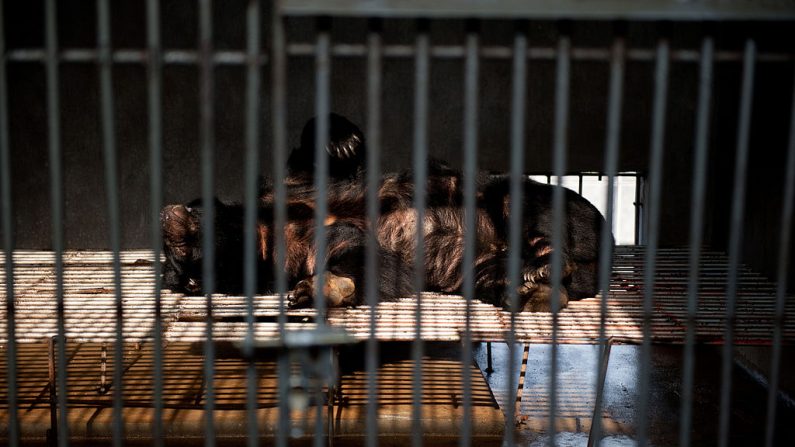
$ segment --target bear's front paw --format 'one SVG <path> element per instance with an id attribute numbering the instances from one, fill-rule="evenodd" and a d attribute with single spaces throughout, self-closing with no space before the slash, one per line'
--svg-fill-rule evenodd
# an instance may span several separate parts
<path id="1" fill-rule="evenodd" d="M 312 307 L 314 300 L 314 293 L 313 278 L 311 277 L 299 282 L 294 289 L 288 296 L 287 302 L 288 308 L 293 309 Z"/>
<path id="2" fill-rule="evenodd" d="M 356 305 L 356 297 L 355 293 L 356 289 L 353 279 L 343 276 L 339 276 L 326 271 L 324 276 L 323 287 L 323 294 L 329 307 L 339 307 Z M 293 309 L 311 307 L 313 306 L 316 292 L 315 287 L 315 277 L 309 277 L 299 282 L 288 297 L 288 308 Z"/>

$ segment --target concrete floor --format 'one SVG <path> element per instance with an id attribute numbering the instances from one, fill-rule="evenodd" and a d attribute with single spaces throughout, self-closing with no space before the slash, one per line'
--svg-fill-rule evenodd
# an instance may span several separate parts
<path id="1" fill-rule="evenodd" d="M 584 446 L 587 442 L 594 403 L 598 350 L 596 346 L 564 345 L 558 349 L 558 427 L 557 446 Z M 634 445 L 638 426 L 638 379 L 641 348 L 637 346 L 613 346 L 606 380 L 603 410 L 604 446 Z M 681 347 L 653 346 L 649 394 L 648 433 L 651 446 L 678 446 L 683 351 Z M 764 441 L 767 389 L 761 377 L 736 363 L 733 370 L 730 435 L 732 445 L 743 446 L 762 445 Z M 699 347 L 696 351 L 696 369 L 693 397 L 693 414 L 691 441 L 693 445 L 717 445 L 720 400 L 721 349 L 717 347 Z M 548 437 L 550 345 L 530 345 L 521 412 L 528 417 L 527 423 L 519 427 L 518 438 L 523 446 L 547 445 Z M 484 374 L 501 406 L 505 404 L 508 363 L 509 355 L 507 345 L 494 343 L 492 347 L 494 372 Z M 795 446 L 795 432 L 791 429 L 795 419 L 795 408 L 785 394 L 780 394 L 777 416 L 775 445 Z M 482 370 L 486 367 L 486 344 L 475 345 L 475 358 Z M 517 370 L 521 362 L 522 350 L 517 348 L 514 359 Z M 781 374 L 788 377 L 786 365 Z"/>

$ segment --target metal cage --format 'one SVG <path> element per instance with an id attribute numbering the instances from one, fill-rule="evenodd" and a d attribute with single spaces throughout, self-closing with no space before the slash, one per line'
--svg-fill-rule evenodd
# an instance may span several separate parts
<path id="1" fill-rule="evenodd" d="M 456 1 L 288 0 L 172 5 L 153 0 L 133 6 L 102 0 L 71 6 L 48 0 L 42 6 L 0 2 L 0 160 L 4 259 L 0 348 L 0 440 L 8 445 L 89 443 L 165 445 L 178 438 L 205 444 L 313 443 L 528 444 L 535 441 L 569 445 L 557 432 L 588 432 L 588 445 L 600 445 L 610 428 L 604 415 L 612 346 L 638 345 L 634 423 L 625 433 L 640 445 L 731 443 L 738 346 L 762 347 L 762 372 L 750 372 L 765 384 L 764 432 L 752 438 L 769 446 L 787 444 L 788 390 L 780 387 L 787 349 L 795 341 L 790 260 L 792 215 L 795 198 L 795 93 L 793 87 L 795 3 L 788 1 Z M 374 266 L 379 261 L 374 234 L 368 234 L 366 305 L 328 309 L 320 288 L 314 309 L 288 309 L 285 271 L 275 268 L 275 295 L 257 295 L 255 256 L 259 174 L 274 178 L 276 229 L 287 223 L 285 167 L 296 116 L 316 116 L 315 221 L 327 218 L 327 115 L 340 105 L 362 118 L 368 139 L 366 218 L 377 222 L 379 207 L 375 194 L 384 166 L 411 167 L 415 185 L 427 184 L 427 156 L 447 155 L 462 167 L 466 228 L 474 228 L 476 180 L 482 168 L 510 173 L 513 201 L 521 196 L 520 180 L 531 172 L 558 179 L 593 174 L 606 181 L 603 246 L 609 246 L 616 205 L 612 187 L 622 174 L 635 177 L 636 243 L 600 252 L 600 295 L 560 306 L 562 255 L 552 251 L 552 312 L 518 314 L 515 290 L 510 311 L 477 301 L 474 288 L 475 235 L 466 231 L 461 295 L 424 292 L 423 275 L 414 275 L 414 296 L 379 304 Z M 160 211 L 165 202 L 185 198 L 180 186 L 205 199 L 242 189 L 244 206 L 245 290 L 240 296 L 215 294 L 213 200 L 205 200 L 203 276 L 206 294 L 188 297 L 162 288 Z M 656 345 L 679 346 L 683 372 L 674 381 L 680 397 L 677 435 L 660 438 L 649 427 L 656 402 L 650 391 Z M 696 356 L 712 344 L 720 347 L 720 386 L 716 430 L 701 437 L 696 405 Z M 568 344 L 599 347 L 587 360 L 595 379 L 561 392 L 559 358 Z M 567 393 L 581 395 L 588 414 L 573 429 L 563 423 Z M 554 193 L 554 247 L 563 240 L 564 191 Z M 324 225 L 315 226 L 316 276 L 323 277 L 326 243 Z M 519 249 L 512 249 L 506 267 L 510 283 L 520 283 Z M 413 198 L 417 221 L 422 221 L 428 200 L 423 190 Z M 509 247 L 520 247 L 519 219 L 510 219 Z M 379 364 L 379 355 L 404 349 L 406 356 L 395 363 Z M 276 265 L 284 264 L 285 236 L 276 231 Z M 416 270 L 422 271 L 423 240 L 419 235 Z M 437 357 L 441 341 L 456 354 Z M 235 141 L 242 150 L 224 148 L 220 141 Z M 169 26 L 191 22 L 195 28 L 183 31 Z M 544 363 L 544 384 L 533 376 Z M 495 363 L 491 350 L 504 352 Z"/>

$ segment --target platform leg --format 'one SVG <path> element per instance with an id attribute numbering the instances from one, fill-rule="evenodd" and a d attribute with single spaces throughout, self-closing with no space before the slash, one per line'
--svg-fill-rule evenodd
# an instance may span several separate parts
<path id="1" fill-rule="evenodd" d="M 341 391 L 341 378 L 339 374 L 338 367 L 339 364 L 338 359 L 339 352 L 337 347 L 332 347 L 329 351 L 330 357 L 329 355 L 330 366 L 332 373 L 332 380 L 329 382 L 327 394 L 328 393 L 327 415 L 328 421 L 327 426 L 328 430 L 327 443 L 329 447 L 333 446 L 335 433 L 334 413 L 335 401 L 338 397 L 337 393 Z"/>
<path id="2" fill-rule="evenodd" d="M 492 349 L 492 344 L 491 342 L 487 342 L 487 367 L 485 370 L 485 372 L 490 374 L 494 372 L 493 366 Z"/>
<path id="3" fill-rule="evenodd" d="M 601 410 L 606 377 L 607 369 L 609 362 L 610 353 L 613 342 L 613 338 L 608 338 L 605 343 L 602 360 L 598 377 L 597 392 L 588 440 L 587 447 L 593 447 L 595 442 L 594 435 L 594 428 L 596 419 L 601 417 Z"/>
<path id="4" fill-rule="evenodd" d="M 58 443 L 57 435 L 58 431 L 58 417 L 57 413 L 58 409 L 57 403 L 56 384 L 55 348 L 55 344 L 56 336 L 52 336 L 48 342 L 48 368 L 50 412 L 50 418 L 51 426 L 47 433 L 47 442 L 49 446 L 56 446 Z"/>
<path id="5" fill-rule="evenodd" d="M 97 390 L 99 394 L 104 395 L 109 391 L 110 387 L 107 380 L 107 344 L 103 342 L 101 346 L 100 367 L 100 383 Z"/>
<path id="6" fill-rule="evenodd" d="M 524 423 L 528 417 L 521 413 L 521 404 L 525 379 L 528 359 L 529 355 L 529 343 L 524 345 L 522 361 L 516 395 L 515 410 L 515 417 L 517 425 Z"/>

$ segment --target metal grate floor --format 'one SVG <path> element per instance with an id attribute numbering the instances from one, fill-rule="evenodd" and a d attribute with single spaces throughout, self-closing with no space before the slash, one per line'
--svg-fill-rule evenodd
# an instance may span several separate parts
<path id="1" fill-rule="evenodd" d="M 103 251 L 72 251 L 64 254 L 64 298 L 66 337 L 73 342 L 113 342 L 115 338 L 115 313 L 112 253 Z M 18 251 L 14 253 L 15 273 L 16 336 L 19 343 L 43 342 L 57 334 L 57 307 L 53 252 Z M 643 339 L 643 293 L 647 285 L 643 283 L 644 247 L 617 247 L 605 321 L 605 335 L 625 343 L 640 343 Z M 685 339 L 688 275 L 687 248 L 659 249 L 655 277 L 654 311 L 650 320 L 651 339 L 653 343 L 683 344 Z M 136 343 L 151 340 L 155 315 L 152 255 L 150 251 L 124 251 L 122 255 L 122 281 L 125 342 Z M 775 284 L 745 267 L 740 267 L 736 309 L 735 344 L 770 345 L 774 327 Z M 722 344 L 727 319 L 725 290 L 728 274 L 728 258 L 719 252 L 704 251 L 702 255 L 696 336 L 697 343 Z M 203 296 L 186 296 L 163 290 L 161 308 L 165 341 L 170 342 L 195 342 L 204 340 L 206 303 Z M 466 325 L 466 301 L 460 296 L 423 293 L 421 338 L 428 340 L 459 341 Z M 593 343 L 600 338 L 601 297 L 573 301 L 559 316 L 557 338 L 562 343 Z M 408 298 L 378 305 L 376 337 L 382 341 L 415 339 L 416 298 Z M 243 340 L 246 330 L 246 301 L 244 297 L 219 295 L 213 297 L 214 337 L 220 341 Z M 471 304 L 470 325 L 474 341 L 502 341 L 510 326 L 510 313 L 474 300 Z M 523 313 L 516 316 L 516 339 L 520 342 L 547 342 L 552 338 L 552 316 L 546 313 Z M 329 324 L 346 328 L 355 337 L 364 339 L 370 336 L 370 308 L 364 306 L 357 308 L 330 309 Z M 256 337 L 262 339 L 277 336 L 278 296 L 258 296 L 255 301 Z M 289 311 L 288 330 L 314 328 L 315 311 L 311 309 Z M 5 277 L 0 273 L 0 343 L 7 343 Z M 795 343 L 795 318 L 784 319 L 784 344 Z M 795 315 L 795 300 L 787 299 L 786 315 Z"/>

